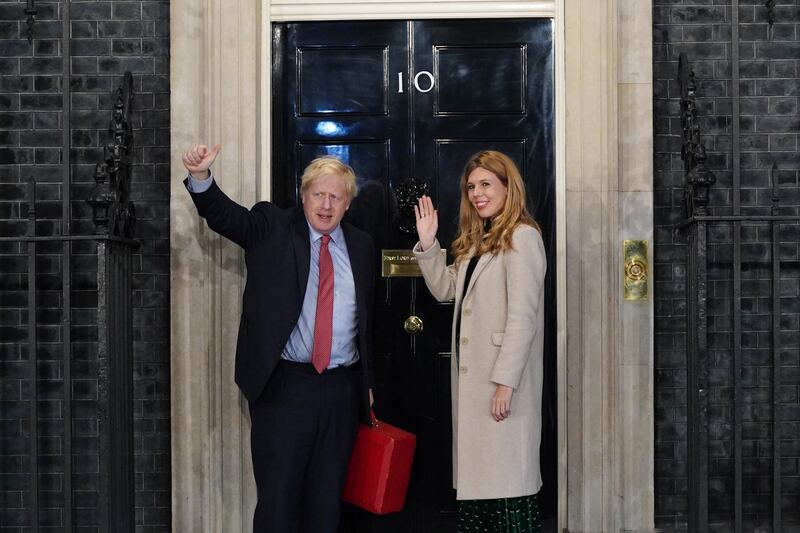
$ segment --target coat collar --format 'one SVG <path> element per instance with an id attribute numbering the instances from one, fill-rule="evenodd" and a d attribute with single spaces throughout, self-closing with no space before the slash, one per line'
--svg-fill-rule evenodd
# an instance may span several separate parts
<path id="1" fill-rule="evenodd" d="M 463 293 L 463 299 L 467 296 L 474 286 L 477 279 L 486 266 L 492 261 L 496 254 L 484 253 L 479 259 L 471 276 L 470 279 L 469 285 Z M 474 256 L 477 249 L 473 246 L 465 258 L 462 268 L 459 269 L 459 274 L 463 272 L 463 276 L 461 280 L 459 280 L 459 287 L 463 287 L 464 279 L 466 276 L 466 267 Z M 484 223 L 484 232 L 488 232 L 491 227 L 491 220 L 487 219 Z"/>
<path id="2" fill-rule="evenodd" d="M 477 279 L 489 263 L 494 259 L 496 255 L 491 253 L 484 253 L 479 259 L 471 276 L 468 287 L 463 292 L 463 296 L 462 300 L 468 296 L 475 284 Z M 473 249 L 465 259 L 462 265 L 459 269 L 459 274 L 461 278 L 460 286 L 463 286 L 466 275 L 466 266 L 468 265 L 469 261 L 474 255 L 474 251 Z"/>
<path id="3" fill-rule="evenodd" d="M 302 207 L 297 207 L 292 218 L 292 241 L 295 257 L 295 266 L 297 270 L 297 277 L 299 294 L 304 298 L 309 274 L 310 258 L 310 237 L 308 224 Z"/>
<path id="4" fill-rule="evenodd" d="M 369 264 L 372 258 L 366 257 L 368 251 L 364 246 L 360 246 L 356 228 L 348 223 L 342 222 L 340 226 L 342 230 L 350 261 L 351 268 L 353 275 L 357 301 L 360 300 L 362 304 L 366 304 L 365 282 L 372 282 L 366 278 L 370 273 L 365 270 L 364 266 Z"/>

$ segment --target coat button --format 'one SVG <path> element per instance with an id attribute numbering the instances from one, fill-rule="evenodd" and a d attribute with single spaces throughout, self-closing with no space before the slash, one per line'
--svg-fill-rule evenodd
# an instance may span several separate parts
<path id="1" fill-rule="evenodd" d="M 469 341 L 469 339 L 465 337 L 463 337 L 460 339 L 460 343 L 463 347 L 464 346 L 468 345 Z"/>
<path id="2" fill-rule="evenodd" d="M 464 309 L 463 311 L 463 315 L 466 316 L 470 316 L 471 314 L 471 309 Z"/>
<path id="3" fill-rule="evenodd" d="M 469 369 L 465 366 L 461 366 L 459 369 L 460 373 L 463 374 L 467 374 L 468 370 Z"/>

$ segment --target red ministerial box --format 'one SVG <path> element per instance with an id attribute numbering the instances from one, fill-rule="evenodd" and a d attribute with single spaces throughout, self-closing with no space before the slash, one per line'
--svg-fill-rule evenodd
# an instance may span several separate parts
<path id="1" fill-rule="evenodd" d="M 405 500 L 408 487 L 416 442 L 416 436 L 384 422 L 375 420 L 372 428 L 364 424 L 360 424 L 349 467 L 348 476 L 342 499 L 351 504 L 375 514 L 385 514 L 402 510 Z"/>

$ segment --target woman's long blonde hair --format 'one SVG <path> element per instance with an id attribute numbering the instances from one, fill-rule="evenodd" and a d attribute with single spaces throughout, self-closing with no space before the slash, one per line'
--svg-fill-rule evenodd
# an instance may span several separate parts
<path id="1" fill-rule="evenodd" d="M 497 151 L 488 150 L 476 153 L 468 160 L 460 180 L 461 194 L 458 233 L 450 248 L 457 264 L 474 248 L 476 256 L 486 253 L 494 254 L 509 249 L 513 249 L 512 237 L 517 225 L 524 224 L 532 226 L 540 231 L 540 228 L 528 211 L 525 202 L 525 185 L 519 171 L 513 161 L 506 155 Z M 501 211 L 493 218 L 489 231 L 485 232 L 485 223 L 469 200 L 467 185 L 468 176 L 478 167 L 494 173 L 507 188 L 506 202 Z"/>

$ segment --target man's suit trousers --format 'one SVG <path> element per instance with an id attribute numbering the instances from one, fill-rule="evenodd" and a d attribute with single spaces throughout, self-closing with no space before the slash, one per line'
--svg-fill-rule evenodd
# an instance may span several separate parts
<path id="1" fill-rule="evenodd" d="M 312 365 L 281 360 L 270 378 L 261 397 L 250 405 L 252 458 L 258 494 L 258 503 L 254 518 L 253 533 L 336 533 L 340 511 L 340 500 L 357 431 L 359 402 L 359 371 L 351 368 L 334 368 L 318 374 Z"/>

